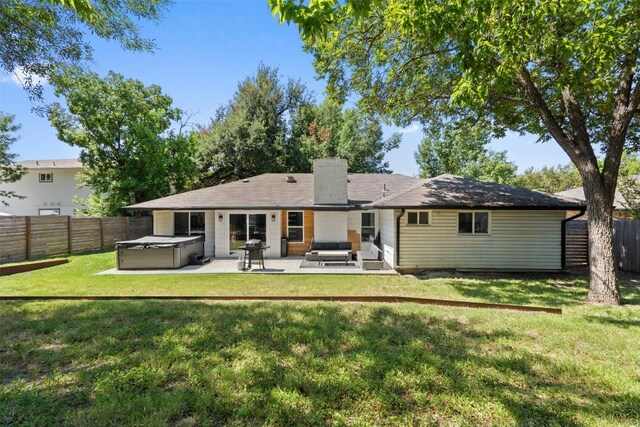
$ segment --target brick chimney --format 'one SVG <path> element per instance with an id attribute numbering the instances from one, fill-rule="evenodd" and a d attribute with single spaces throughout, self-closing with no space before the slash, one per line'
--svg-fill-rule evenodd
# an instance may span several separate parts
<path id="1" fill-rule="evenodd" d="M 334 205 L 347 204 L 348 198 L 348 164 L 345 159 L 335 158 L 329 158 L 325 159 L 316 159 L 313 166 L 314 176 L 314 204 L 319 205 Z"/>

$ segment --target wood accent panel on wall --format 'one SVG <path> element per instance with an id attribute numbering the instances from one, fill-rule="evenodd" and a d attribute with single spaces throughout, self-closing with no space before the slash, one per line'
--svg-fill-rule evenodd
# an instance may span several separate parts
<path id="1" fill-rule="evenodd" d="M 303 256 L 308 251 L 314 236 L 314 212 L 310 210 L 305 210 L 303 213 L 304 221 L 303 225 L 304 235 L 304 242 L 288 242 L 287 246 L 289 255 L 296 255 Z M 282 222 L 281 220 L 282 236 L 286 236 L 288 232 L 287 229 L 287 210 L 282 210 L 281 214 Z"/>
<path id="2" fill-rule="evenodd" d="M 347 237 L 349 242 L 351 242 L 352 246 L 352 252 L 355 253 L 360 250 L 361 250 L 361 235 L 355 230 L 348 230 L 347 233 Z"/>

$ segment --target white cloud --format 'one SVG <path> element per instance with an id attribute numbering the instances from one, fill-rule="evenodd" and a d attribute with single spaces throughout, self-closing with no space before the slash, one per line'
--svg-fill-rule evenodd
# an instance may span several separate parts
<path id="1" fill-rule="evenodd" d="M 400 133 L 405 134 L 410 134 L 415 133 L 421 131 L 422 128 L 421 127 L 418 123 L 414 123 L 408 127 L 404 128 L 400 130 Z"/>
<path id="2" fill-rule="evenodd" d="M 29 79 L 30 74 L 24 71 L 24 68 L 18 67 L 11 73 L 5 73 L 4 75 L 0 75 L 0 83 L 11 83 L 22 87 L 25 82 Z M 39 84 L 44 85 L 48 83 L 46 78 L 35 75 L 31 75 L 33 85 Z"/>

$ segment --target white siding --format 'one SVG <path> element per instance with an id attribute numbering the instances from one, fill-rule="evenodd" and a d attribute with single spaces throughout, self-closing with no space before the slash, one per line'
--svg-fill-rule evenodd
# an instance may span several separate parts
<path id="1" fill-rule="evenodd" d="M 318 241 L 347 241 L 347 235 L 348 215 L 347 211 L 316 211 L 314 214 L 314 239 Z"/>
<path id="2" fill-rule="evenodd" d="M 2 190 L 13 191 L 26 198 L 22 199 L 0 197 L 0 212 L 15 215 L 29 215 L 38 216 L 40 209 L 59 209 L 61 215 L 74 215 L 74 210 L 85 208 L 73 202 L 75 197 L 86 200 L 91 192 L 91 187 L 78 188 L 79 183 L 75 176 L 83 169 L 69 168 L 54 168 L 50 169 L 31 169 L 18 181 L 14 183 L 2 183 Z M 53 182 L 39 182 L 39 173 L 52 173 Z"/>
<path id="3" fill-rule="evenodd" d="M 381 249 L 383 253 L 384 261 L 389 265 L 395 268 L 395 217 L 394 210 L 388 209 L 383 210 L 379 210 L 377 215 L 381 240 Z"/>
<path id="4" fill-rule="evenodd" d="M 156 235 L 173 236 L 174 232 L 174 220 L 173 211 L 153 211 L 153 234 Z"/>
<path id="5" fill-rule="evenodd" d="M 380 229 L 380 220 L 378 211 L 370 210 L 354 210 L 352 211 L 348 211 L 348 230 L 355 230 L 361 237 L 362 213 L 375 213 L 375 232 L 377 233 Z M 361 241 L 361 250 L 368 250 L 370 243 L 369 241 Z"/>
<path id="6" fill-rule="evenodd" d="M 266 214 L 267 241 L 263 243 L 271 247 L 265 253 L 265 257 L 272 258 L 280 258 L 281 222 L 281 211 L 236 211 L 216 210 L 214 219 L 216 224 L 216 230 L 214 238 L 215 244 L 215 256 L 219 258 L 244 256 L 244 253 L 231 254 L 229 242 L 229 214 Z M 219 215 L 223 215 L 223 221 L 219 222 Z M 275 221 L 270 220 L 273 214 L 275 217 Z"/>
<path id="7" fill-rule="evenodd" d="M 210 257 L 214 256 L 215 250 L 215 232 L 216 220 L 217 216 L 215 211 L 211 210 L 205 212 L 205 234 L 204 251 L 205 255 Z"/>
<path id="8" fill-rule="evenodd" d="M 492 211 L 490 215 L 490 235 L 458 235 L 457 210 L 431 211 L 431 226 L 406 226 L 406 213 L 401 220 L 400 255 L 400 268 L 476 268 L 517 270 L 518 269 L 561 269 L 561 223 L 565 216 L 565 211 L 518 211 L 512 210 Z"/>

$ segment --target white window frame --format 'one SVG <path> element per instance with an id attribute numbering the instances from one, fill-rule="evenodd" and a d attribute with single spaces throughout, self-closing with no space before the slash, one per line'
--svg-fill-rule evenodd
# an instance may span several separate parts
<path id="1" fill-rule="evenodd" d="M 288 242 L 293 243 L 304 243 L 305 241 L 304 223 L 305 221 L 304 215 L 304 211 L 296 210 L 289 210 L 291 211 L 286 211 L 286 216 L 285 218 L 287 226 L 286 228 L 287 234 L 287 239 L 290 236 L 289 229 L 293 228 L 302 230 L 302 240 L 300 241 L 294 241 L 288 240 Z M 301 213 L 302 215 L 302 225 L 298 226 L 289 226 L 288 219 L 288 215 L 290 212 L 295 213 Z"/>
<path id="2" fill-rule="evenodd" d="M 60 216 L 61 213 L 59 208 L 41 208 L 39 209 L 38 210 L 38 215 L 41 216 Z M 51 211 L 51 212 L 55 211 L 58 213 L 55 213 L 43 214 L 42 211 Z"/>
<path id="3" fill-rule="evenodd" d="M 178 213 L 184 213 L 188 215 L 188 236 L 195 235 L 201 235 L 204 237 L 206 234 L 206 211 L 200 211 L 196 210 L 198 211 L 173 211 L 174 216 L 174 220 L 173 233 L 175 237 L 175 214 Z M 191 220 L 191 214 L 194 213 L 201 213 L 204 215 L 205 223 L 205 230 L 202 232 L 192 233 Z"/>
<path id="4" fill-rule="evenodd" d="M 418 227 L 431 226 L 432 216 L 432 211 L 430 210 L 408 210 L 407 213 L 407 221 L 406 219 L 407 226 L 412 227 Z M 416 213 L 418 223 L 414 224 L 409 223 L 409 213 Z M 427 213 L 428 217 L 428 222 L 426 223 L 421 223 L 420 220 L 420 213 Z"/>
<path id="5" fill-rule="evenodd" d="M 486 236 L 491 235 L 492 227 L 492 215 L 491 211 L 485 210 L 462 210 L 456 212 L 456 218 L 457 234 L 460 236 Z M 472 231 L 469 233 L 460 233 L 460 220 L 459 213 L 472 213 Z M 475 228 L 475 213 L 487 213 L 487 233 L 476 233 Z"/>
<path id="6" fill-rule="evenodd" d="M 373 233 L 374 240 L 377 233 L 377 216 L 375 211 L 365 211 L 360 213 L 360 238 L 361 242 L 369 242 L 373 240 L 365 240 L 362 231 L 363 228 L 373 228 L 374 232 Z M 362 220 L 362 216 L 365 214 L 373 214 L 374 216 L 373 226 L 363 226 Z"/>
<path id="7" fill-rule="evenodd" d="M 51 172 L 40 172 L 39 175 L 39 182 L 42 183 L 52 183 L 53 181 L 53 173 Z M 44 177 L 45 179 L 42 178 Z M 48 176 L 48 180 L 47 178 Z"/>

